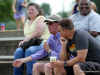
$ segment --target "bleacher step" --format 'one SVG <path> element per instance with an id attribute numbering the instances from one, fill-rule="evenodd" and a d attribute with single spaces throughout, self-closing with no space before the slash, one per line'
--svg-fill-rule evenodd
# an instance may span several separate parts
<path id="1" fill-rule="evenodd" d="M 0 31 L 0 34 L 3 34 L 1 35 L 0 36 L 0 38 L 9 37 L 24 37 L 24 31 L 22 30 L 6 30 L 4 31 Z"/>
<path id="2" fill-rule="evenodd" d="M 12 63 L 14 60 L 14 56 L 12 55 L 2 55 L 4 56 L 0 56 L 0 75 L 13 75 L 13 68 Z M 49 60 L 49 56 L 46 57 L 42 59 L 38 60 L 37 59 L 37 63 L 49 63 L 50 61 Z M 25 72 L 27 72 L 26 69 L 26 64 L 24 64 L 24 72 L 23 70 L 24 75 L 28 74 Z M 43 75 L 45 74 L 40 74 Z"/>
<path id="3" fill-rule="evenodd" d="M 24 37 L 8 37 L 4 38 L 0 38 L 0 41 L 9 41 L 20 40 L 24 40 L 26 38 Z"/>
<path id="4" fill-rule="evenodd" d="M 6 56 L 8 55 L 3 56 L 5 55 L 1 56 L 0 57 L 0 63 L 12 63 L 13 60 L 14 62 L 14 57 L 15 56 L 11 55 Z M 36 61 L 39 63 L 49 63 L 50 58 L 49 57 L 49 56 L 46 57 L 42 59 Z"/>
<path id="5" fill-rule="evenodd" d="M 0 59 L 14 59 L 14 56 L 13 55 L 5 56 L 7 55 L 3 56 L 0 56 Z"/>
<path id="6" fill-rule="evenodd" d="M 18 47 L 19 42 L 25 39 L 25 37 L 7 37 L 5 38 L 0 38 L 0 55 L 13 55 L 15 51 Z"/>
<path id="7" fill-rule="evenodd" d="M 13 75 L 13 68 L 12 63 L 14 60 L 14 53 L 15 51 L 18 47 L 19 42 L 25 39 L 23 30 L 18 30 L 20 31 L 16 30 L 7 30 L 9 31 L 6 30 L 4 31 L 0 31 L 0 35 L 1 33 L 0 38 L 0 75 Z M 42 63 L 48 63 L 50 59 L 46 57 L 47 58 L 40 59 L 42 60 L 37 60 L 37 62 Z M 22 75 L 26 75 L 27 73 L 26 74 L 27 70 L 26 72 L 27 67 L 26 69 L 26 62 L 24 66 L 24 71 L 23 72 L 24 74 Z"/>

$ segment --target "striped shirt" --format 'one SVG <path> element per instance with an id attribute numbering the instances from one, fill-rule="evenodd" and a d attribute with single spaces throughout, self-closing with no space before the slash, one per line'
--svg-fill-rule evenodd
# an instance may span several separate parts
<path id="1" fill-rule="evenodd" d="M 62 48 L 60 41 L 60 33 L 59 32 L 54 36 L 55 35 L 51 34 L 47 41 L 47 43 L 48 43 L 51 50 L 54 50 L 51 52 L 51 56 L 57 56 L 57 59 L 60 60 L 60 57 L 59 57 L 61 50 L 61 46 Z M 30 56 L 34 59 L 32 60 L 37 60 L 42 58 L 48 55 L 48 52 L 45 50 L 44 49 L 43 47 L 41 50 Z"/>

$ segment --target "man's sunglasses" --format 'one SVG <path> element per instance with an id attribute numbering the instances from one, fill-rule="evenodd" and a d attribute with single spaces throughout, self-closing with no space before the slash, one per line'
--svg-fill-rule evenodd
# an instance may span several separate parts
<path id="1" fill-rule="evenodd" d="M 57 22 L 48 22 L 50 23 L 46 23 L 46 25 L 50 25 L 50 26 L 54 23 L 59 23 Z"/>

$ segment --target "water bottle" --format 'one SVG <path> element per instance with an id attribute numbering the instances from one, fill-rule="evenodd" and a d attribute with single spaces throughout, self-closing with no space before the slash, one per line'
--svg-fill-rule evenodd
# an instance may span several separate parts
<path id="1" fill-rule="evenodd" d="M 4 23 L 1 23 L 1 31 L 4 31 L 5 30 L 5 26 Z"/>

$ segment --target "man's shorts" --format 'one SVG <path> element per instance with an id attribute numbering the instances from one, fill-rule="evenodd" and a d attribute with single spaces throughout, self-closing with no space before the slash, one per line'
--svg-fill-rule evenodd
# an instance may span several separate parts
<path id="1" fill-rule="evenodd" d="M 85 61 L 87 62 L 77 63 L 80 67 L 82 71 L 77 71 L 79 72 L 83 72 L 87 75 L 100 75 L 100 63 L 96 62 L 89 61 Z M 64 67 L 67 73 L 67 75 L 74 75 L 73 66 L 66 66 L 68 67 Z"/>
<path id="2" fill-rule="evenodd" d="M 67 75 L 74 75 L 73 66 L 68 66 L 64 67 L 67 73 Z"/>
<path id="3" fill-rule="evenodd" d="M 25 13 L 20 13 L 22 14 L 16 13 L 15 13 L 13 17 L 14 17 L 14 19 L 18 20 L 19 19 L 24 16 L 25 16 Z"/>
<path id="4" fill-rule="evenodd" d="M 80 67 L 82 71 L 83 72 L 87 75 L 100 75 L 100 63 L 99 62 L 87 61 L 82 63 L 77 63 Z M 79 72 L 80 72 L 80 71 L 79 70 Z"/>

